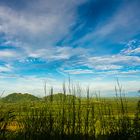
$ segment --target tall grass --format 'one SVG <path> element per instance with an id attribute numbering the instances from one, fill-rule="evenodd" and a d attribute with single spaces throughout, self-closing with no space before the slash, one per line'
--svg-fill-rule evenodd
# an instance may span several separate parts
<path id="1" fill-rule="evenodd" d="M 91 97 L 89 88 L 86 89 L 86 97 L 81 97 L 82 89 L 79 85 L 74 86 L 69 79 L 68 87 L 64 82 L 62 89 L 63 93 L 58 96 L 60 97 L 56 99 L 53 88 L 51 88 L 49 96 L 40 102 L 40 107 L 36 107 L 30 108 L 27 104 L 27 108 L 21 111 L 16 117 L 18 121 L 19 129 L 14 132 L 14 137 L 11 137 L 5 133 L 7 128 L 6 124 L 3 134 L 0 130 L 2 137 L 9 140 L 11 139 L 28 140 L 44 140 L 48 139 L 53 140 L 59 140 L 68 139 L 72 140 L 76 139 L 85 140 L 91 139 L 94 140 L 104 140 L 115 139 L 119 140 L 128 139 L 136 140 L 140 138 L 140 101 L 138 102 L 135 114 L 133 118 L 128 115 L 129 109 L 127 105 L 127 98 L 124 96 L 123 91 L 121 86 L 118 81 L 115 91 L 116 97 L 110 101 L 108 99 L 100 97 L 100 93 L 96 94 L 95 92 L 95 97 Z M 44 90 L 46 96 L 46 84 Z M 8 116 L 8 120 L 14 116 L 11 115 L 11 117 Z M 0 129 L 2 123 L 4 122 L 0 121 Z M 6 115 L 2 118 L 6 119 Z M 12 112 L 8 113 L 8 114 L 12 114 Z"/>
<path id="2" fill-rule="evenodd" d="M 6 139 L 6 136 L 8 132 L 7 127 L 8 125 L 15 117 L 14 111 L 10 109 L 5 110 L 2 105 L 1 103 L 0 106 L 0 139 L 4 139 L 2 140 Z M 0 95 L 0 101 L 1 99 L 1 98 L 3 95 L 5 91 L 5 89 Z"/>

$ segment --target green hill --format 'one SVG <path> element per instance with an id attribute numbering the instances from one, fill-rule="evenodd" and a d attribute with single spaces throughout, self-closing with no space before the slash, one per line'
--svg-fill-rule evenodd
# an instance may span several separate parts
<path id="1" fill-rule="evenodd" d="M 54 101 L 63 101 L 65 98 L 65 100 L 69 100 L 70 98 L 70 100 L 78 98 L 76 96 L 72 95 L 65 95 L 62 93 L 56 93 L 58 94 L 49 95 L 43 98 L 44 100 L 49 101 L 53 100 Z"/>
<path id="2" fill-rule="evenodd" d="M 33 95 L 26 93 L 25 94 L 19 93 L 11 93 L 13 94 L 9 94 L 8 96 L 2 98 L 1 101 L 4 102 L 14 103 L 19 102 L 24 102 L 37 101 L 39 100 L 39 98 Z"/>

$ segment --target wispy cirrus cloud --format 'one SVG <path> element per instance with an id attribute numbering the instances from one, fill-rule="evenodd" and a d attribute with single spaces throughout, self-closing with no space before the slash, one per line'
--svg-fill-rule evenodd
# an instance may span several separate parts
<path id="1" fill-rule="evenodd" d="M 30 41 L 33 43 L 32 41 L 41 41 L 43 40 L 46 45 L 50 43 L 52 44 L 63 37 L 66 33 L 67 34 L 73 24 L 75 24 L 76 12 L 76 7 L 84 2 L 86 0 L 80 0 L 76 2 L 72 0 L 73 1 L 66 1 L 62 0 L 56 1 L 57 0 L 52 1 L 46 0 L 40 0 L 36 2 L 26 1 L 25 2 L 27 6 L 23 6 L 21 10 L 16 7 L 7 5 L 7 3 L 4 4 L 0 6 L 0 16 L 1 22 L 0 27 L 2 33 L 3 31 L 6 35 L 10 35 L 18 38 L 22 41 Z M 57 2 L 58 3 L 60 4 L 58 6 Z"/>
<path id="2" fill-rule="evenodd" d="M 23 83 L 23 85 L 29 89 L 34 88 L 28 85 L 28 84 L 33 81 L 37 82 L 43 80 L 39 78 L 52 76 L 56 80 L 62 79 L 69 74 L 80 79 L 86 77 L 87 80 L 83 79 L 86 83 L 90 79 L 100 79 L 100 84 L 102 79 L 103 82 L 112 81 L 113 77 L 122 77 L 131 80 L 140 76 L 139 72 L 140 64 L 140 29 L 139 22 L 140 24 L 139 0 L 128 1 L 128 0 L 119 1 L 111 0 L 101 0 L 95 1 L 89 0 L 79 0 L 77 1 L 73 0 L 69 1 L 63 0 L 40 0 L 36 1 L 32 0 L 11 0 L 13 1 L 5 0 L 1 0 L 0 3 L 0 77 L 6 82 L 1 85 L 10 84 L 10 79 L 21 89 Z M 37 83 L 33 85 L 36 87 Z M 102 86 L 105 90 L 105 86 Z M 96 87 L 101 87 L 97 85 Z"/>
<path id="3" fill-rule="evenodd" d="M 3 66 L 0 66 L 0 73 L 3 72 L 8 72 L 12 71 L 13 68 L 11 68 L 13 67 L 8 64 L 7 64 Z"/>
<path id="4" fill-rule="evenodd" d="M 4 51 L 0 51 L 0 54 L 1 58 L 10 58 L 15 56 L 16 54 L 16 52 L 8 50 L 2 50 Z"/>
<path id="5" fill-rule="evenodd" d="M 125 65 L 130 66 L 139 66 L 140 64 L 140 57 L 135 56 L 131 56 L 121 55 L 119 54 L 117 55 L 104 56 L 100 57 L 91 57 L 88 59 L 89 63 L 96 65 L 100 65 L 104 64 L 108 65 L 106 64 L 113 64 L 120 65 L 118 64 L 125 66 Z"/>
<path id="6" fill-rule="evenodd" d="M 65 73 L 74 75 L 81 74 L 92 74 L 93 72 L 93 70 L 85 69 L 73 69 L 71 70 L 63 70 L 64 73 L 65 71 Z"/>
<path id="7" fill-rule="evenodd" d="M 133 39 L 135 40 L 131 40 L 127 43 L 126 44 L 123 50 L 121 50 L 121 54 L 128 55 L 135 55 L 140 54 L 140 40 L 139 40 Z"/>
<path id="8" fill-rule="evenodd" d="M 90 46 L 93 45 L 93 47 L 97 49 L 96 47 L 98 46 L 100 50 L 103 47 L 99 45 L 105 44 L 103 45 L 110 45 L 110 43 L 116 43 L 124 41 L 134 37 L 135 35 L 139 34 L 140 30 L 139 24 L 140 20 L 138 17 L 140 17 L 139 6 L 139 1 L 137 0 L 133 0 L 135 1 L 128 1 L 123 3 L 118 6 L 116 11 L 114 12 L 112 16 L 108 17 L 107 20 L 99 20 L 98 24 L 91 30 L 80 38 L 75 41 L 74 44 L 78 45 L 79 44 L 81 45 L 86 44 L 90 44 L 86 46 L 92 47 Z M 88 43 L 88 42 L 92 42 L 93 43 Z M 107 44 L 105 43 L 108 42 Z M 110 38 L 112 39 L 109 39 Z"/>
<path id="9" fill-rule="evenodd" d="M 50 59 L 54 60 L 59 59 L 67 59 L 74 54 L 70 53 L 73 49 L 69 47 L 65 47 L 59 48 L 56 44 L 58 40 L 62 39 L 65 35 L 69 33 L 71 28 L 76 22 L 76 10 L 78 6 L 86 1 L 87 0 L 71 1 L 66 1 L 62 0 L 56 1 L 57 0 L 52 1 L 46 0 L 40 0 L 36 2 L 31 1 L 29 2 L 25 1 L 22 8 L 20 9 L 15 5 L 9 2 L 9 4 L 5 2 L 0 2 L 2 3 L 0 7 L 0 32 L 5 34 L 7 41 L 3 42 L 4 43 L 0 45 L 8 45 L 8 44 L 16 46 L 20 48 L 22 50 L 17 53 L 11 50 L 6 50 L 1 52 L 0 58 L 1 60 L 1 57 L 14 57 L 20 59 L 20 58 L 16 56 L 20 53 L 21 56 L 28 57 L 32 56 L 35 57 L 42 57 L 42 59 Z M 18 1 L 17 0 L 17 5 L 20 5 Z M 13 42 L 14 39 L 14 44 Z"/>
<path id="10" fill-rule="evenodd" d="M 106 64 L 108 65 L 103 64 L 105 65 L 96 65 L 92 67 L 95 68 L 97 70 L 117 70 L 122 68 L 123 66 L 111 64 Z"/>
<path id="11" fill-rule="evenodd" d="M 39 50 L 35 50 L 33 51 L 28 49 L 28 51 L 27 52 L 29 57 L 41 58 L 45 60 L 52 60 L 50 61 L 59 60 L 63 60 L 63 59 L 67 60 L 74 56 L 80 56 L 84 54 L 85 53 L 87 53 L 91 50 L 79 47 L 77 48 L 73 48 L 68 46 L 64 46 L 60 47 L 61 46 L 55 46 L 57 47 L 49 48 L 45 48 L 41 49 L 41 47 Z"/>

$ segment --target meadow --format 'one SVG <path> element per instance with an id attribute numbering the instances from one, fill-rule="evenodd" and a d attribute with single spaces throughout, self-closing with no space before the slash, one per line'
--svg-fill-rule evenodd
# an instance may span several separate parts
<path id="1" fill-rule="evenodd" d="M 100 97 L 100 93 L 95 93 L 92 97 L 89 88 L 86 89 L 86 97 L 81 96 L 82 94 L 82 89 L 78 86 L 73 86 L 67 89 L 64 83 L 63 88 L 63 93 L 54 94 L 53 88 L 50 89 L 50 93 L 49 95 L 39 99 L 35 98 L 32 100 L 13 102 L 10 100 L 6 101 L 1 99 L 0 102 L 0 140 L 44 140 L 48 139 L 53 140 L 90 140 L 136 140 L 140 139 L 140 97 L 126 97 L 123 93 L 122 89 L 119 85 L 115 88 L 115 92 L 114 97 Z M 27 99 L 32 97 L 26 93 Z"/>

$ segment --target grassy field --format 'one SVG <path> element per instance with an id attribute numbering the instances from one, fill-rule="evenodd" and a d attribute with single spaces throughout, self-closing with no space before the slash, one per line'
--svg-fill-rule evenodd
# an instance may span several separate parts
<path id="1" fill-rule="evenodd" d="M 0 139 L 5 140 L 47 140 L 45 139 L 56 140 L 68 139 L 73 140 L 73 139 L 94 140 L 107 140 L 111 139 L 122 140 L 136 140 L 140 139 L 140 98 L 136 97 L 131 98 L 129 97 L 124 97 L 120 90 L 116 91 L 116 94 L 114 98 L 107 98 L 99 97 L 96 93 L 96 97 L 90 97 L 90 92 L 88 88 L 86 92 L 87 97 L 74 96 L 78 94 L 80 95 L 81 89 L 73 89 L 71 93 L 68 96 L 64 87 L 62 94 L 53 94 L 53 89 L 51 89 L 50 95 L 43 98 L 39 100 L 19 102 L 11 102 L 1 101 L 0 104 Z"/>

